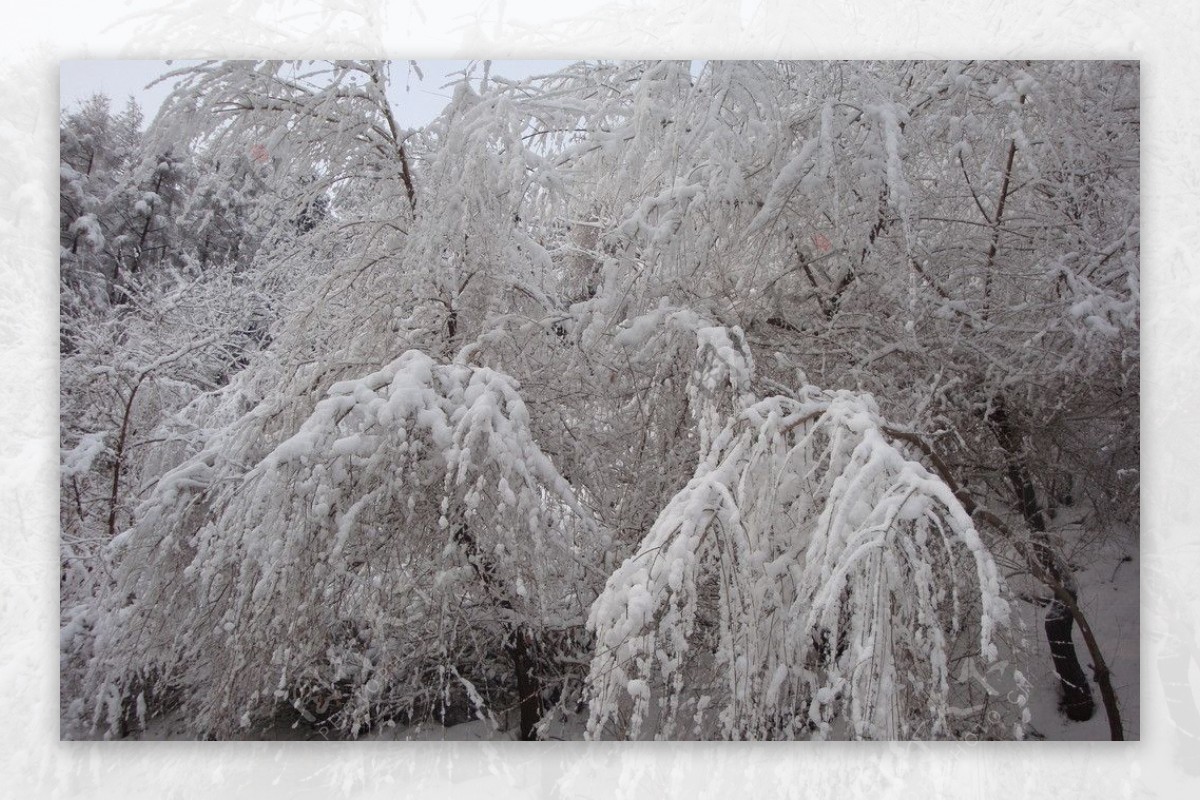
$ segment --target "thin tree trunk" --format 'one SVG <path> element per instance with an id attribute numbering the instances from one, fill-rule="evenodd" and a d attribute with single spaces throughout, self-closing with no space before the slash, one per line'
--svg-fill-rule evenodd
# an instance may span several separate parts
<path id="1" fill-rule="evenodd" d="M 107 522 L 108 538 L 112 539 L 116 533 L 117 518 L 119 505 L 120 479 L 124 464 L 124 458 L 133 404 L 145 374 L 138 379 L 131 389 L 129 396 L 124 404 L 122 422 L 115 448 Z"/>
<path id="2" fill-rule="evenodd" d="M 520 736 L 522 740 L 529 741 L 537 740 L 537 726 L 544 713 L 541 701 L 541 686 L 537 674 L 537 635 L 528 625 L 514 624 L 509 627 L 505 650 L 512 660 L 516 685 L 520 718 Z M 513 605 L 506 595 L 498 588 L 492 565 L 480 549 L 465 523 L 460 523 L 454 531 L 454 539 L 463 549 L 470 564 L 497 606 L 509 612 L 513 612 Z"/>
<path id="3" fill-rule="evenodd" d="M 537 741 L 537 726 L 543 715 L 540 684 L 536 675 L 536 640 L 533 632 L 527 626 L 520 626 L 513 633 L 507 648 L 513 660 L 519 700 L 520 726 L 520 738 L 524 741 Z"/>
<path id="4" fill-rule="evenodd" d="M 1079 661 L 1073 641 L 1074 618 L 1069 607 L 1077 605 L 1077 593 L 1070 569 L 1054 549 L 1045 534 L 1045 515 L 1038 501 L 1036 489 L 1021 456 L 1021 437 L 1002 396 L 994 399 L 988 423 L 1006 456 L 1006 471 L 1023 517 L 1032 534 L 1031 553 L 1045 572 L 1054 578 L 1058 586 L 1063 588 L 1068 598 L 1052 598 L 1046 612 L 1044 626 L 1053 662 L 1061 684 L 1060 709 L 1073 721 L 1088 721 L 1095 713 L 1095 704 L 1086 675 Z"/>

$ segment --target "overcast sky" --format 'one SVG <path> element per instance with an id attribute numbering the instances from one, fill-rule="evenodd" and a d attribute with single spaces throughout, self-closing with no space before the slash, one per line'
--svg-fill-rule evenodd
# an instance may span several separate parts
<path id="1" fill-rule="evenodd" d="M 173 87 L 165 82 L 148 89 L 147 85 L 169 70 L 201 62 L 193 61 L 152 61 L 122 60 L 118 61 L 63 61 L 60 73 L 60 107 L 70 110 L 94 94 L 101 93 L 110 97 L 118 110 L 130 95 L 141 105 L 148 123 Z M 471 62 L 467 60 L 417 60 L 423 79 L 404 61 L 393 61 L 390 95 L 401 126 L 418 127 L 431 121 L 450 99 L 450 90 L 442 88 L 454 73 L 463 71 Z M 566 60 L 507 60 L 492 62 L 492 74 L 517 79 L 554 71 L 573 62 Z"/>

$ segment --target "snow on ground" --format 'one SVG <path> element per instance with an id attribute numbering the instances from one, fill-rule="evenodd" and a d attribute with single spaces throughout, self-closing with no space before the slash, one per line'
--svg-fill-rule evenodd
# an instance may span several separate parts
<path id="1" fill-rule="evenodd" d="M 1082 608 L 1094 631 L 1113 676 L 1127 741 L 1140 739 L 1140 561 L 1137 534 L 1126 530 L 1104 538 L 1089 537 L 1078 513 L 1072 517 L 1060 516 L 1056 530 L 1067 547 L 1066 554 L 1076 568 Z M 1033 737 L 1056 741 L 1109 740 L 1109 726 L 1097 685 L 1092 686 L 1097 711 L 1091 720 L 1079 723 L 1070 721 L 1057 710 L 1057 681 L 1043 630 L 1044 607 L 1023 600 L 1016 605 L 1025 629 L 1028 651 L 1023 670 L 1034 686 L 1029 701 Z M 433 722 L 415 726 L 385 726 L 363 735 L 362 741 L 508 741 L 518 739 L 515 725 L 497 730 L 489 720 L 479 720 L 448 727 Z M 298 718 L 280 720 L 267 728 L 248 732 L 247 740 L 306 741 L 329 739 L 328 733 L 308 725 Z M 150 721 L 147 730 L 130 738 L 142 740 L 193 740 L 185 719 L 177 713 Z M 577 716 L 551 724 L 543 737 L 549 740 L 582 740 L 586 716 Z M 1080 661 L 1091 676 L 1091 658 L 1076 626 L 1075 641 Z"/>
<path id="2" fill-rule="evenodd" d="M 434 722 L 410 726 L 385 725 L 362 735 L 360 741 L 406 741 L 425 742 L 448 741 L 516 741 L 519 734 L 515 725 L 498 729 L 488 720 L 476 720 L 447 727 Z M 252 728 L 243 739 L 257 741 L 316 741 L 333 739 L 326 730 L 306 724 L 299 716 L 284 715 L 267 728 Z M 129 736 L 129 740 L 162 741 L 187 741 L 195 739 L 184 716 L 177 711 L 149 721 L 145 731 Z M 549 741 L 570 740 L 582 740 L 587 715 L 573 715 L 550 722 L 543 732 L 542 739 Z"/>

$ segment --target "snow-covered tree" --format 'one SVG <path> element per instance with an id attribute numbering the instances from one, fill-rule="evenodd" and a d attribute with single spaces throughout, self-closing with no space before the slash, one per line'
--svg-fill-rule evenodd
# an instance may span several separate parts
<path id="1" fill-rule="evenodd" d="M 498 691 L 521 703 L 526 692 L 538 693 L 553 652 L 553 638 L 581 615 L 575 593 L 592 561 L 590 521 L 568 486 L 528 435 L 528 413 L 510 378 L 485 368 L 439 364 L 415 349 L 368 376 L 334 384 L 297 431 L 283 438 L 273 423 L 285 398 L 266 398 L 161 479 L 134 526 L 112 543 L 120 569 L 94 632 L 93 689 L 101 722 L 117 728 L 129 713 L 122 700 L 150 692 L 179 692 L 198 730 L 221 737 L 271 717 L 281 699 L 310 717 L 319 711 L 352 736 L 375 722 L 437 712 L 451 685 L 465 687 L 479 715 L 494 715 Z"/>
<path id="2" fill-rule="evenodd" d="M 872 399 L 849 392 L 826 393 L 810 385 L 788 395 L 757 399 L 752 392 L 752 364 L 741 330 L 711 327 L 685 311 L 666 316 L 667 326 L 693 330 L 699 343 L 692 399 L 702 442 L 695 476 L 666 506 L 633 555 L 610 577 L 588 620 L 597 640 L 590 672 L 590 735 L 603 737 L 612 728 L 634 738 L 649 730 L 657 737 L 928 739 L 973 736 L 1021 736 L 1022 702 L 1010 706 L 982 676 L 1005 671 L 996 641 L 1011 621 L 998 569 L 969 516 L 948 485 L 893 445 Z M 1019 671 L 1003 679 L 1025 685 Z"/>
<path id="3" fill-rule="evenodd" d="M 131 100 L 123 112 L 113 115 L 110 100 L 106 96 L 96 95 L 85 102 L 76 110 L 64 116 L 60 131 L 60 266 L 62 276 L 62 305 L 64 322 L 69 323 L 75 313 L 106 305 L 116 270 L 110 247 L 117 223 L 112 212 L 112 196 L 137 157 L 143 119 L 140 108 Z M 71 330 L 64 324 L 64 346 L 69 346 Z"/>
<path id="4" fill-rule="evenodd" d="M 460 77 L 445 112 L 418 131 L 398 125 L 385 62 L 211 62 L 172 74 L 181 82 L 144 137 L 139 164 L 177 158 L 179 196 L 154 190 L 141 220 L 163 235 L 157 280 L 125 283 L 158 339 L 120 339 L 135 358 L 109 355 L 103 326 L 77 315 L 68 324 L 94 337 L 69 368 L 80 375 L 122 375 L 127 419 L 148 376 L 184 380 L 187 390 L 143 411 L 141 446 L 114 450 L 115 420 L 79 381 L 64 383 L 65 398 L 96 419 L 64 443 L 64 481 L 123 462 L 108 514 L 78 512 L 80 540 L 106 519 L 103 579 L 64 594 L 64 675 L 72 675 L 72 718 L 115 734 L 177 703 L 196 733 L 236 737 L 290 707 L 351 737 L 381 723 L 447 719 L 455 707 L 533 735 L 586 707 L 592 737 L 1008 737 L 1023 731 L 1024 657 L 1009 627 L 1013 602 L 997 564 L 1048 605 L 1047 627 L 1068 713 L 1081 718 L 1092 698 L 1068 635 L 1082 626 L 1110 718 L 1116 706 L 1067 556 L 1087 553 L 1054 535 L 1053 507 L 1076 503 L 1100 530 L 1136 517 L 1138 322 L 1137 69 L 1124 63 L 881 62 L 582 62 L 555 74 L 514 82 L 487 63 Z M 224 279 L 256 294 L 232 306 L 210 295 Z M 158 166 L 120 185 L 141 191 Z M 173 321 L 173 301 L 195 314 Z"/>

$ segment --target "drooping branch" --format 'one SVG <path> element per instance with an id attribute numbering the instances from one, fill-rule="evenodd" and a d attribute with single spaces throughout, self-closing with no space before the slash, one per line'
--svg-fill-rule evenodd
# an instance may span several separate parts
<path id="1" fill-rule="evenodd" d="M 1112 740 L 1124 740 L 1124 731 L 1109 668 L 1089 623 L 1077 600 L 1077 595 L 1063 579 L 1064 574 L 1061 559 L 1044 539 L 1040 542 L 1022 537 L 991 511 L 979 505 L 972 496 L 959 485 L 948 465 L 924 439 L 915 433 L 889 427 L 884 430 L 889 436 L 911 444 L 925 454 L 941 478 L 951 489 L 970 515 L 983 521 L 1000 534 L 1024 559 L 1032 574 L 1050 589 L 1080 629 L 1093 662 L 1094 678 L 1100 688 Z"/>
<path id="2" fill-rule="evenodd" d="M 691 409 L 701 430 L 701 453 L 693 479 L 670 500 L 631 557 L 611 577 L 588 618 L 598 642 L 589 677 L 589 736 L 639 736 L 644 722 L 653 719 L 658 733 L 745 738 L 857 737 L 952 736 L 966 725 L 954 712 L 976 688 L 955 679 L 948 669 L 970 648 L 986 671 L 997 661 L 996 637 L 1010 614 L 995 565 L 951 488 L 888 443 L 871 400 L 846 392 L 825 393 L 807 386 L 798 399 L 779 396 L 758 400 L 746 389 L 752 364 L 736 331 L 701 326 Z M 705 710 L 712 706 L 712 729 L 704 729 Z"/>

